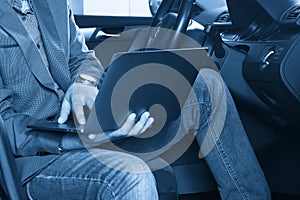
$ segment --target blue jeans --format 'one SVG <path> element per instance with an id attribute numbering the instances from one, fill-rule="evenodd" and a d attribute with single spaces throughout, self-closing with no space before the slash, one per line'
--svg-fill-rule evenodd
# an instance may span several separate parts
<path id="1" fill-rule="evenodd" d="M 250 144 L 237 112 L 236 108 L 229 92 L 218 74 L 209 70 L 203 70 L 200 74 L 206 84 L 200 84 L 204 81 L 197 81 L 194 86 L 196 91 L 203 91 L 197 94 L 197 98 L 199 102 L 201 115 L 199 120 L 197 118 L 192 121 L 189 120 L 189 126 L 192 127 L 199 121 L 196 136 L 197 141 L 200 146 L 200 152 L 205 159 L 217 183 L 220 194 L 222 199 L 235 200 L 239 199 L 250 200 L 266 200 L 271 199 L 270 190 L 262 170 L 257 160 L 253 150 Z M 187 109 L 187 114 L 191 115 L 192 110 Z"/>
<path id="2" fill-rule="evenodd" d="M 139 159 L 134 156 L 138 156 L 145 160 L 152 169 L 159 168 L 159 164 L 152 162 L 154 158 L 168 149 L 165 144 L 177 145 L 186 134 L 191 133 L 198 143 L 200 148 L 199 156 L 205 159 L 217 183 L 222 199 L 235 200 L 239 199 L 258 200 L 266 200 L 271 199 L 269 187 L 244 130 L 231 96 L 217 72 L 207 69 L 202 69 L 199 74 L 193 87 L 194 93 L 189 96 L 182 109 L 181 117 L 168 127 L 162 136 L 145 139 L 135 138 L 129 138 L 118 141 L 111 145 L 103 145 L 103 148 L 113 148 L 117 146 L 119 150 L 124 150 L 126 154 L 115 151 L 95 149 L 90 150 L 99 158 L 97 163 L 85 150 L 74 153 L 68 153 L 64 155 L 42 172 L 27 185 L 29 193 L 37 199 L 49 197 L 61 198 L 72 199 L 72 197 L 79 199 L 151 199 L 157 199 L 154 179 L 150 172 L 143 170 L 148 167 Z M 178 152 L 174 152 L 175 158 L 180 156 Z M 178 146 L 184 150 L 184 146 Z M 155 152 L 161 148 L 161 152 Z"/>
<path id="3" fill-rule="evenodd" d="M 141 199 L 141 200 L 158 199 L 158 195 L 156 189 L 156 185 L 154 177 L 149 168 L 142 159 L 123 153 L 100 149 L 94 149 L 92 153 L 86 150 L 71 151 L 64 154 L 25 185 L 29 199 L 39 200 L 37 199 L 77 200 L 82 199 L 86 200 L 105 199 L 122 199 L 126 200 Z M 103 158 L 112 165 L 118 165 L 118 168 L 123 170 L 115 170 L 100 162 Z"/>
<path id="4" fill-rule="evenodd" d="M 135 152 L 135 155 L 139 156 L 148 162 L 154 157 L 155 153 L 156 147 L 162 148 L 169 141 L 173 149 L 175 144 L 179 146 L 174 153 L 179 155 L 168 155 L 166 160 L 173 160 L 181 155 L 177 153 L 186 149 L 185 143 L 180 144 L 179 140 L 188 134 L 193 133 L 193 137 L 197 140 L 200 148 L 199 157 L 204 158 L 208 165 L 217 183 L 221 198 L 227 200 L 236 200 L 240 199 L 247 200 L 267 200 L 271 199 L 270 189 L 243 127 L 233 100 L 219 73 L 209 69 L 202 69 L 199 74 L 193 86 L 194 94 L 189 96 L 182 109 L 181 118 L 169 127 L 163 134 L 159 140 L 153 137 L 148 140 L 140 140 L 138 145 L 136 145 L 138 141 L 134 139 L 130 138 L 117 144 L 122 149 L 126 149 L 126 152 Z M 145 155 L 145 149 L 149 150 Z M 188 140 L 192 142 L 193 138 Z"/>

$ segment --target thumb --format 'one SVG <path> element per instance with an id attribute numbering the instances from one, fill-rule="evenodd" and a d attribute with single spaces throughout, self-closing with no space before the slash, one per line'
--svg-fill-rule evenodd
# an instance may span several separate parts
<path id="1" fill-rule="evenodd" d="M 61 110 L 60 115 L 58 119 L 58 123 L 60 123 L 61 124 L 66 122 L 71 111 L 71 103 L 66 99 L 68 98 L 64 98 L 64 101 L 63 99 Z"/>

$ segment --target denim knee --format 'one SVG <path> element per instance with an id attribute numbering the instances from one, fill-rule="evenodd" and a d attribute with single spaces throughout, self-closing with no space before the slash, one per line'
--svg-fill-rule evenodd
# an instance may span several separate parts
<path id="1" fill-rule="evenodd" d="M 121 152 L 103 151 L 95 150 L 99 153 L 94 152 L 94 156 L 107 166 L 112 169 L 114 174 L 109 182 L 112 182 L 115 187 L 115 191 L 116 199 L 120 198 L 121 199 L 154 199 L 152 200 L 158 199 L 158 197 L 155 178 L 151 170 L 147 164 L 141 159 L 133 155 Z M 104 155 L 105 159 L 101 159 Z"/>

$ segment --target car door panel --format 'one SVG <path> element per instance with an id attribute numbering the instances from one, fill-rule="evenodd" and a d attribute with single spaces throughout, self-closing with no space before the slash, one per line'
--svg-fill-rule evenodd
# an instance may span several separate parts
<path id="1" fill-rule="evenodd" d="M 75 15 L 75 19 L 77 24 L 80 28 L 85 37 L 87 46 L 91 49 L 95 50 L 96 55 L 101 61 L 104 67 L 106 68 L 110 61 L 113 54 L 117 52 L 121 52 L 126 51 L 129 49 L 139 30 L 144 27 L 149 27 L 153 17 L 135 17 L 113 16 L 93 16 Z M 130 34 L 124 34 L 124 32 L 130 32 Z"/>

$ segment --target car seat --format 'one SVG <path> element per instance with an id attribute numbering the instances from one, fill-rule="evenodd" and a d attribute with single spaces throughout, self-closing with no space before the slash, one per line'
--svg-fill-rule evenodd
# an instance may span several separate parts
<path id="1" fill-rule="evenodd" d="M 0 195 L 0 199 L 22 200 L 25 200 L 26 198 L 25 192 L 21 185 L 13 153 L 12 153 L 10 145 L 7 136 L 6 131 L 2 117 L 0 116 L 0 139 L 1 137 L 0 144 Z"/>

